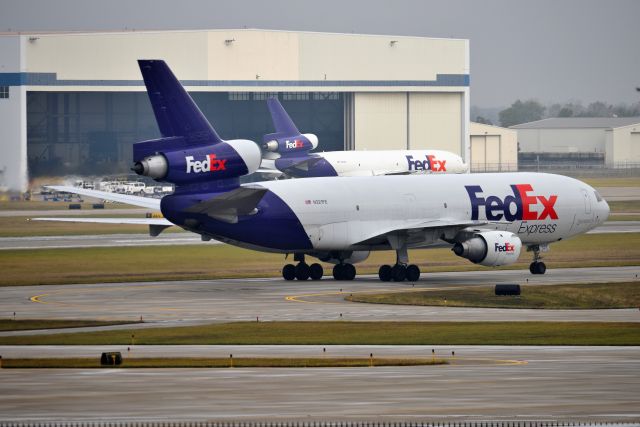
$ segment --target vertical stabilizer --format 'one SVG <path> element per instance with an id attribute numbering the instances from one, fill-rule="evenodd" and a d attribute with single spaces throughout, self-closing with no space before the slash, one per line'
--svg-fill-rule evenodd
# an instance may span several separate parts
<path id="1" fill-rule="evenodd" d="M 138 60 L 139 65 L 162 137 L 183 137 L 188 145 L 195 145 L 203 143 L 213 143 L 222 141 L 214 129 L 164 61 L 160 60 Z"/>
<path id="2" fill-rule="evenodd" d="M 271 96 L 267 101 L 268 106 L 276 133 L 280 134 L 283 136 L 296 136 L 300 134 L 300 132 L 277 98 Z"/>

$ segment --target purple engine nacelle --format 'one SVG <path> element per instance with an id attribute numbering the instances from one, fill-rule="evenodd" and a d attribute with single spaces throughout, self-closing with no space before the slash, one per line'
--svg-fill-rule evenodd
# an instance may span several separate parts
<path id="1" fill-rule="evenodd" d="M 219 142 L 210 145 L 192 146 L 186 146 L 180 137 L 173 137 L 139 143 L 134 146 L 134 163 L 133 171 L 140 175 L 147 176 L 156 180 L 169 182 L 177 185 L 235 178 L 255 172 L 259 168 L 261 161 L 261 153 L 259 148 L 253 141 L 245 140 L 235 140 Z"/>

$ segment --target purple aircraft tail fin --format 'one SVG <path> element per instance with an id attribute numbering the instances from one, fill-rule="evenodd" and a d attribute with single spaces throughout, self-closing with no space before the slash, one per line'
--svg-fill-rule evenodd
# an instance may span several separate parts
<path id="1" fill-rule="evenodd" d="M 222 140 L 167 65 L 163 60 L 138 60 L 139 65 L 161 134 L 164 138 L 171 137 L 183 137 L 186 145 L 196 145 L 216 143 Z"/>
<path id="2" fill-rule="evenodd" d="M 277 98 L 272 97 L 267 99 L 268 106 L 277 135 L 278 134 L 285 136 L 296 136 L 300 134 L 300 132 Z"/>

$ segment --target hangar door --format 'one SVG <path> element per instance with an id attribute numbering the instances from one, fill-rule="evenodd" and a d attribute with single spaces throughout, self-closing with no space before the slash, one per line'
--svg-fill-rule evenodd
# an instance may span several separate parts
<path id="1" fill-rule="evenodd" d="M 408 148 L 413 149 L 436 149 L 449 151 L 460 155 L 462 144 L 462 95 L 458 93 L 409 93 L 409 122 Z"/>
<path id="2" fill-rule="evenodd" d="M 391 149 L 440 149 L 460 154 L 462 145 L 462 105 L 463 99 L 461 93 L 445 93 L 429 92 L 425 93 L 389 92 L 379 93 L 354 93 L 353 107 L 354 148 L 358 150 Z"/>
<path id="3" fill-rule="evenodd" d="M 636 163 L 640 161 L 640 132 L 632 132 L 630 135 L 630 152 L 629 161 Z"/>
<path id="4" fill-rule="evenodd" d="M 499 171 L 502 163 L 501 154 L 502 147 L 500 135 L 473 135 L 470 137 L 471 159 L 471 172 Z"/>
<path id="5" fill-rule="evenodd" d="M 407 134 L 406 93 L 355 93 L 354 102 L 354 125 L 355 149 L 360 150 L 370 149 L 375 150 L 394 149 L 407 149 Z"/>

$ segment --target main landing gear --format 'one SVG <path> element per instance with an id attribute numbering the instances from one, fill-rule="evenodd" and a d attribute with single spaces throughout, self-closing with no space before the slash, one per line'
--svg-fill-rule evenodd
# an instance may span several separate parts
<path id="1" fill-rule="evenodd" d="M 535 245 L 528 248 L 529 250 L 534 252 L 534 259 L 529 268 L 531 274 L 545 274 L 546 270 L 546 266 L 544 262 L 541 261 L 542 257 L 540 254 L 541 250 L 539 245 Z"/>
<path id="2" fill-rule="evenodd" d="M 390 281 L 401 282 L 405 280 L 412 282 L 418 281 L 421 273 L 419 267 L 412 264 L 408 266 L 408 253 L 405 245 L 401 248 L 396 250 L 397 257 L 396 264 L 392 266 L 388 265 L 383 265 L 380 267 L 378 272 L 380 280 L 386 282 Z"/>
<path id="3" fill-rule="evenodd" d="M 310 279 L 313 280 L 319 280 L 324 276 L 323 268 L 320 264 L 316 263 L 309 265 L 305 263 L 305 258 L 304 254 L 294 254 L 294 260 L 298 262 L 298 265 L 290 264 L 286 264 L 282 270 L 282 275 L 285 280 L 293 280 L 295 279 L 303 281 Z M 341 263 L 334 265 L 332 273 L 335 280 L 350 281 L 354 279 L 356 275 L 356 269 L 351 263 Z"/>
<path id="4" fill-rule="evenodd" d="M 336 264 L 333 268 L 333 276 L 335 280 L 343 280 L 350 281 L 354 279 L 356 275 L 356 269 L 352 264 L 348 263 L 342 263 Z"/>
<path id="5" fill-rule="evenodd" d="M 314 263 L 310 265 L 306 264 L 304 254 L 294 254 L 294 261 L 298 261 L 298 265 L 290 264 L 286 264 L 282 270 L 282 275 L 284 279 L 290 281 L 295 279 L 303 281 L 310 279 L 313 280 L 320 280 L 323 275 L 323 269 L 321 265 L 317 263 Z"/>

